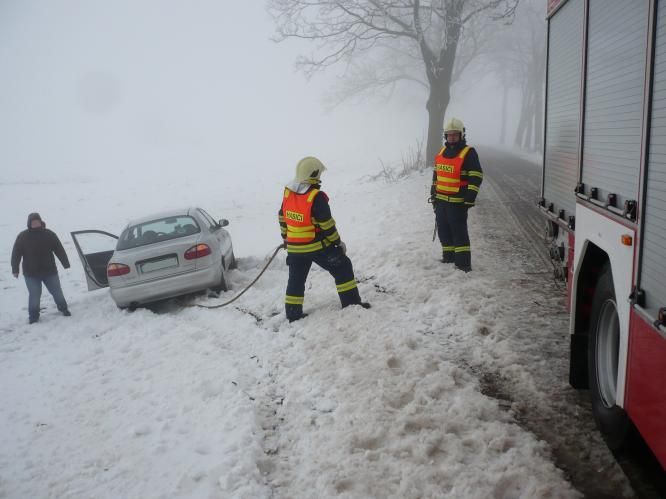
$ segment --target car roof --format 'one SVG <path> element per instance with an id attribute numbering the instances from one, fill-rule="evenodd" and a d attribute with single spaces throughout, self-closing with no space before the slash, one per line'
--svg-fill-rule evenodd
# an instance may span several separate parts
<path id="1" fill-rule="evenodd" d="M 198 207 L 185 207 L 187 208 L 175 209 L 169 210 L 151 214 L 143 217 L 130 219 L 127 224 L 127 226 L 131 226 L 159 219 L 179 216 L 192 215 L 197 208 Z"/>

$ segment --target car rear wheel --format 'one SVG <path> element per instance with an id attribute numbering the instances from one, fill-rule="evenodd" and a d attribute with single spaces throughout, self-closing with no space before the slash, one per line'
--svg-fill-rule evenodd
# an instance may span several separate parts
<path id="1" fill-rule="evenodd" d="M 225 292 L 229 289 L 227 284 L 225 272 L 224 259 L 222 259 L 221 266 L 221 275 L 219 283 L 211 289 L 216 293 Z"/>
<path id="2" fill-rule="evenodd" d="M 603 268 L 597 283 L 592 304 L 588 350 L 588 375 L 592 407 L 597 426 L 609 447 L 613 450 L 618 450 L 630 444 L 632 425 L 626 413 L 616 402 L 619 358 L 620 334 L 620 327 L 613 281 L 610 265 L 606 264 Z"/>

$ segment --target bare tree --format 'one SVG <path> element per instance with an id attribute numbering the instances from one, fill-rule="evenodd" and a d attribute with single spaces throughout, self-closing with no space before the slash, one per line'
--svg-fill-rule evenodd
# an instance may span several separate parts
<path id="1" fill-rule="evenodd" d="M 269 0 L 269 10 L 276 21 L 278 41 L 294 38 L 306 39 L 317 43 L 316 55 L 298 58 L 297 65 L 308 75 L 341 62 L 352 68 L 356 56 L 374 51 L 382 51 L 391 55 L 395 62 L 389 70 L 380 73 L 376 67 L 359 72 L 365 78 L 356 81 L 357 87 L 348 89 L 352 93 L 369 88 L 368 82 L 378 82 L 389 87 L 398 81 L 408 79 L 419 82 L 427 88 L 428 134 L 426 152 L 428 158 L 433 158 L 441 146 L 444 116 L 451 97 L 450 90 L 456 71 L 461 72 L 465 64 L 455 63 L 465 28 L 480 19 L 491 20 L 504 19 L 513 15 L 519 0 L 274 0 Z M 417 63 L 421 68 L 418 73 L 413 72 Z"/>
<path id="2" fill-rule="evenodd" d="M 368 97 L 389 99 L 399 84 L 407 83 L 424 93 L 426 99 L 430 92 L 428 79 L 423 68 L 423 58 L 418 46 L 409 39 L 399 39 L 384 43 L 379 43 L 372 52 L 356 58 L 346 65 L 344 77 L 337 82 L 327 101 L 333 107 L 351 99 Z M 487 20 L 478 16 L 469 20 L 459 41 L 454 62 L 451 78 L 451 88 L 459 80 L 462 74 L 467 72 L 471 62 L 486 50 L 493 38 L 487 28 Z"/>
<path id="3" fill-rule="evenodd" d="M 475 60 L 471 73 L 482 71 L 487 74 L 489 70 L 496 75 L 503 88 L 502 113 L 502 127 L 500 131 L 500 143 L 505 144 L 507 135 L 506 126 L 508 111 L 508 91 L 513 88 L 519 88 L 521 97 L 514 146 L 532 151 L 539 151 L 542 147 L 543 123 L 543 106 L 546 54 L 546 44 L 545 3 L 541 0 L 522 0 L 520 6 L 516 9 L 512 26 L 493 31 L 492 38 L 482 56 Z"/>
<path id="4" fill-rule="evenodd" d="M 524 97 L 519 124 L 514 142 L 516 146 L 533 151 L 541 151 L 543 144 L 543 115 L 546 54 L 545 33 L 545 23 L 539 21 L 529 24 L 532 28 L 528 33 L 531 50 L 529 50 L 525 61 L 525 76 L 522 83 L 522 88 Z"/>

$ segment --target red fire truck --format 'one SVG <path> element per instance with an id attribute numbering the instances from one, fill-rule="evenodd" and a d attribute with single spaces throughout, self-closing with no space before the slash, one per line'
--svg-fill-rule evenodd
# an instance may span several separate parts
<path id="1" fill-rule="evenodd" d="M 666 0 L 548 0 L 548 41 L 544 156 L 540 208 L 547 218 L 550 252 L 567 280 L 571 340 L 570 361 L 570 384 L 576 388 L 589 388 L 596 422 L 610 448 L 621 448 L 637 430 L 666 470 Z"/>

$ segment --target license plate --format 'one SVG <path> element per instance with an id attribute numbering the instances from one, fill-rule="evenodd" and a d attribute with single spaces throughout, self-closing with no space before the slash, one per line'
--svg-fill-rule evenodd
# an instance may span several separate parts
<path id="1" fill-rule="evenodd" d="M 145 262 L 140 265 L 140 269 L 142 273 L 147 273 L 165 269 L 178 266 L 178 260 L 176 256 L 172 256 L 174 257 L 170 257 L 154 261 Z"/>

